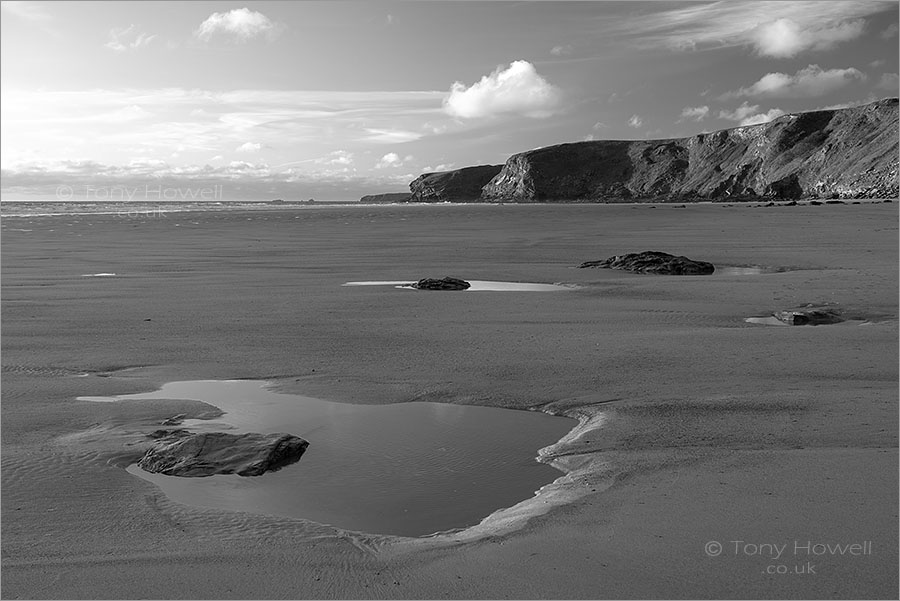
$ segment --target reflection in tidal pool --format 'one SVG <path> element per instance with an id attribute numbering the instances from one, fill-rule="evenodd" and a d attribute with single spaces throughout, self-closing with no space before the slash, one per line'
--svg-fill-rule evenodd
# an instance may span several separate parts
<path id="1" fill-rule="evenodd" d="M 196 381 L 169 383 L 157 392 L 117 397 L 121 399 L 177 398 L 202 400 L 223 410 L 226 414 L 214 420 L 186 420 L 181 426 L 192 430 L 266 433 L 285 432 L 306 438 L 311 444 L 299 463 L 258 477 L 220 475 L 203 478 L 188 478 L 150 474 L 132 465 L 127 471 L 157 484 L 173 500 L 190 505 L 303 518 L 347 529 L 377 533 L 416 536 L 474 525 L 491 513 L 531 497 L 535 491 L 562 475 L 558 470 L 534 460 L 539 449 L 559 441 L 575 424 L 574 420 L 540 413 L 486 407 L 417 402 L 384 405 L 354 405 L 272 392 L 256 381 Z"/>

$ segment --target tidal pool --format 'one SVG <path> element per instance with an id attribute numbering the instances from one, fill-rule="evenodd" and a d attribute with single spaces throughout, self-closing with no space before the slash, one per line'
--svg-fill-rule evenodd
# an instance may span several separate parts
<path id="1" fill-rule="evenodd" d="M 771 266 L 740 266 L 726 265 L 718 266 L 717 264 L 715 272 L 711 275 L 728 276 L 745 276 L 760 275 L 778 273 L 782 273 L 793 270 L 785 267 Z"/>
<path id="2" fill-rule="evenodd" d="M 284 432 L 305 438 L 311 444 L 298 463 L 257 477 L 229 475 L 189 478 L 147 473 L 133 464 L 127 471 L 159 486 L 169 498 L 184 504 L 307 519 L 345 529 L 384 534 L 419 536 L 475 525 L 491 513 L 532 497 L 538 489 L 563 475 L 559 470 L 535 460 L 539 449 L 557 442 L 578 422 L 537 412 L 425 402 L 414 402 L 384 405 L 355 405 L 273 392 L 259 381 L 174 381 L 156 392 L 116 397 L 111 400 L 195 399 L 206 402 L 226 412 L 214 420 L 186 420 L 179 426 L 193 431 Z M 83 397 L 79 400 L 110 400 L 103 397 Z"/>
<path id="3" fill-rule="evenodd" d="M 521 292 L 548 292 L 570 290 L 577 287 L 573 285 L 519 282 L 467 280 L 471 286 L 467 289 L 459 292 L 496 291 Z M 347 282 L 342 286 L 392 286 L 396 288 L 411 290 L 417 290 L 409 285 L 416 280 L 406 280 L 402 281 L 365 281 Z M 421 292 L 434 292 L 425 290 Z"/>

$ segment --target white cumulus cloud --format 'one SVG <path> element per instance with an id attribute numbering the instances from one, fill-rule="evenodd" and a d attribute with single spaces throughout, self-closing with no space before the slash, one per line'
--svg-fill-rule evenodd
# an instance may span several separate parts
<path id="1" fill-rule="evenodd" d="M 235 148 L 237 152 L 243 152 L 250 153 L 257 152 L 261 149 L 262 145 L 258 143 L 247 142 Z"/>
<path id="2" fill-rule="evenodd" d="M 562 99 L 562 91 L 542 78 L 530 62 L 520 60 L 512 62 L 506 69 L 499 67 L 490 74 L 482 77 L 480 81 L 468 87 L 460 82 L 455 82 L 443 103 L 445 112 L 452 116 L 464 119 L 489 117 L 504 114 L 517 114 L 532 117 L 547 117 L 558 109 Z"/>
<path id="3" fill-rule="evenodd" d="M 687 119 L 692 119 L 696 121 L 701 121 L 707 116 L 710 110 L 708 106 L 704 105 L 705 106 L 693 107 L 686 107 L 682 110 L 680 122 Z"/>
<path id="4" fill-rule="evenodd" d="M 746 101 L 733 111 L 720 111 L 719 118 L 735 121 L 738 121 L 740 126 L 753 125 L 767 122 L 785 114 L 784 111 L 778 108 L 774 108 L 764 113 L 759 113 L 759 105 L 750 105 Z"/>
<path id="5" fill-rule="evenodd" d="M 223 34 L 231 36 L 238 41 L 244 42 L 261 35 L 274 36 L 277 32 L 277 27 L 270 19 L 261 13 L 245 8 L 235 9 L 228 12 L 214 13 L 203 22 L 194 33 L 196 37 L 204 41 L 209 41 L 215 34 Z"/>
<path id="6" fill-rule="evenodd" d="M 855 68 L 822 70 L 818 65 L 810 65 L 798 71 L 793 75 L 777 72 L 767 74 L 750 86 L 741 88 L 723 95 L 722 99 L 742 97 L 766 97 L 795 98 L 818 97 L 826 95 L 845 86 L 864 81 L 867 75 Z"/>
<path id="7" fill-rule="evenodd" d="M 781 18 L 758 26 L 751 32 L 751 39 L 758 55 L 776 58 L 790 58 L 808 50 L 827 50 L 840 43 L 855 39 L 862 34 L 865 22 L 861 19 L 825 24 L 815 27 L 805 26 L 789 18 Z"/>
<path id="8" fill-rule="evenodd" d="M 410 155 L 401 158 L 397 153 L 392 152 L 384 155 L 375 166 L 379 169 L 390 167 L 399 167 L 412 160 L 414 156 Z"/>
<path id="9" fill-rule="evenodd" d="M 639 115 L 635 114 L 631 116 L 628 122 L 628 126 L 635 128 L 640 128 L 643 124 L 643 119 Z"/>
<path id="10" fill-rule="evenodd" d="M 763 113 L 752 115 L 740 121 L 740 126 L 754 125 L 768 122 L 785 114 L 785 112 L 777 108 L 775 108 Z"/>

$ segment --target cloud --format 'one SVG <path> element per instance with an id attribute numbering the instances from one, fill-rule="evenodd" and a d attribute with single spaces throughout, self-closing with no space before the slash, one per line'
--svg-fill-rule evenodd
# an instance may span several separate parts
<path id="1" fill-rule="evenodd" d="M 262 199 L 276 197 L 299 200 L 308 198 L 354 200 L 371 191 L 405 186 L 415 175 L 389 172 L 375 175 L 360 175 L 348 168 L 305 171 L 294 169 L 278 170 L 263 162 L 234 161 L 218 165 L 203 164 L 173 165 L 165 161 L 143 157 L 137 157 L 119 166 L 90 160 L 75 160 L 32 162 L 2 169 L 1 176 L 3 198 L 43 199 L 53 198 L 60 186 L 66 186 L 77 199 L 179 200 L 210 199 L 201 192 L 218 185 L 222 195 L 216 199 Z M 222 159 L 215 156 L 210 162 Z"/>
<path id="2" fill-rule="evenodd" d="M 526 61 L 521 60 L 512 62 L 507 69 L 499 67 L 490 74 L 482 77 L 480 81 L 469 87 L 458 81 L 453 84 L 449 94 L 443 101 L 444 111 L 454 117 L 465 119 L 490 117 L 506 114 L 514 114 L 537 118 L 546 117 L 554 113 L 561 103 L 562 95 L 560 90 L 540 76 L 533 65 Z"/>
<path id="3" fill-rule="evenodd" d="M 820 26 L 819 28 L 805 28 L 802 24 L 788 18 L 782 18 L 761 25 L 755 28 L 751 36 L 755 51 L 761 56 L 777 58 L 791 58 L 802 52 L 809 50 L 827 50 L 839 44 L 859 37 L 864 30 L 864 21 L 861 19 Z"/>
<path id="4" fill-rule="evenodd" d="M 2 11 L 28 21 L 46 21 L 52 18 L 43 3 L 13 0 L 4 0 L 0 5 Z"/>
<path id="5" fill-rule="evenodd" d="M 679 122 L 683 121 L 687 119 L 692 119 L 699 122 L 707 116 L 709 112 L 709 107 L 705 105 L 704 106 L 694 107 L 686 107 L 682 110 Z"/>
<path id="6" fill-rule="evenodd" d="M 228 12 L 214 13 L 203 22 L 194 33 L 197 38 L 204 41 L 209 41 L 216 33 L 231 36 L 238 42 L 246 42 L 253 38 L 263 35 L 273 38 L 278 32 L 278 28 L 270 19 L 261 13 L 244 8 L 235 9 Z"/>
<path id="7" fill-rule="evenodd" d="M 643 124 L 643 119 L 639 115 L 635 114 L 631 116 L 628 122 L 628 126 L 635 128 L 640 128 Z"/>
<path id="8" fill-rule="evenodd" d="M 750 116 L 742 120 L 739 125 L 743 126 L 754 125 L 768 122 L 785 114 L 785 112 L 778 108 L 774 108 L 765 113 Z"/>
<path id="9" fill-rule="evenodd" d="M 106 121 L 122 123 L 145 119 L 152 117 L 152 114 L 137 105 L 130 105 L 103 115 L 102 114 L 102 119 Z"/>
<path id="10" fill-rule="evenodd" d="M 417 140 L 432 133 L 421 128 L 425 119 L 451 120 L 441 110 L 442 91 L 321 91 L 256 89 L 227 91 L 177 88 L 98 88 L 75 91 L 20 88 L 3 84 L 2 92 L 3 130 L 2 164 L 31 157 L 49 160 L 77 157 L 115 161 L 125 147 L 147 155 L 166 157 L 180 144 L 186 148 L 182 158 L 196 160 L 214 155 L 233 156 L 236 148 L 249 141 L 276 150 L 273 159 L 287 161 L 324 156 L 334 149 L 356 150 L 352 144 L 396 144 Z"/>
<path id="11" fill-rule="evenodd" d="M 719 118 L 735 121 L 738 121 L 740 126 L 754 125 L 767 122 L 785 114 L 781 109 L 775 108 L 763 113 L 759 113 L 759 105 L 749 105 L 746 101 L 734 111 L 720 111 Z"/>
<path id="12" fill-rule="evenodd" d="M 884 30 L 879 34 L 881 38 L 885 39 L 889 39 L 897 35 L 898 31 L 898 23 L 892 23 Z"/>
<path id="13" fill-rule="evenodd" d="M 146 46 L 158 36 L 154 35 L 149 35 L 138 31 L 135 25 L 133 24 L 126 28 L 114 28 L 109 33 L 109 41 L 104 46 L 117 52 L 123 52 L 129 50 L 135 50 L 141 47 Z"/>
<path id="14" fill-rule="evenodd" d="M 332 152 L 327 156 L 315 160 L 316 163 L 330 165 L 352 165 L 354 161 L 354 157 L 353 153 L 343 150 L 337 150 Z"/>
<path id="15" fill-rule="evenodd" d="M 558 45 L 553 47 L 550 51 L 551 54 L 555 56 L 562 56 L 571 54 L 573 51 L 573 47 L 567 44 L 565 45 Z"/>
<path id="16" fill-rule="evenodd" d="M 900 87 L 900 83 L 898 83 L 898 73 L 883 73 L 876 87 L 882 89 L 892 92 L 892 94 L 897 95 Z"/>
<path id="17" fill-rule="evenodd" d="M 368 128 L 364 128 L 368 135 L 361 139 L 363 141 L 390 144 L 394 144 L 408 142 L 417 140 L 423 137 L 422 133 L 404 130 Z"/>
<path id="18" fill-rule="evenodd" d="M 378 169 L 393 167 L 398 167 L 402 166 L 413 159 L 413 155 L 408 155 L 402 158 L 396 153 L 392 152 L 384 155 L 375 166 Z"/>
<path id="19" fill-rule="evenodd" d="M 592 127 L 593 130 L 597 130 L 604 129 L 608 128 L 608 125 L 602 122 L 597 121 Z"/>
<path id="20" fill-rule="evenodd" d="M 731 47 L 748 47 L 760 56 L 786 58 L 802 52 L 826 50 L 863 34 L 864 18 L 895 10 L 896 2 L 836 0 L 827 2 L 809 1 L 693 2 L 666 9 L 667 4 L 658 3 L 659 9 L 636 12 L 631 16 L 614 20 L 595 20 L 595 32 L 599 37 L 613 41 L 623 41 L 637 48 L 658 50 L 663 49 L 684 51 Z"/>
<path id="21" fill-rule="evenodd" d="M 867 78 L 864 73 L 854 68 L 822 70 L 818 65 L 811 65 L 798 71 L 792 76 L 780 72 L 768 73 L 752 85 L 721 95 L 722 99 L 745 97 L 784 98 L 799 98 L 818 97 L 826 95 L 845 86 L 863 81 Z"/>
<path id="22" fill-rule="evenodd" d="M 745 101 L 742 105 L 733 111 L 729 111 L 721 110 L 718 118 L 736 121 L 740 121 L 749 116 L 758 112 L 759 105 L 749 105 L 749 103 Z"/>
<path id="23" fill-rule="evenodd" d="M 263 146 L 259 143 L 246 142 L 238 147 L 236 149 L 237 152 L 251 153 L 258 152 Z"/>

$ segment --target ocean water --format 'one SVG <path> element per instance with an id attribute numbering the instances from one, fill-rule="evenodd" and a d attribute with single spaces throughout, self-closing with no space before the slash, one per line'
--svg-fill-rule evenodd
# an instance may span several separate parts
<path id="1" fill-rule="evenodd" d="M 124 200 L 102 201 L 6 201 L 0 202 L 0 217 L 35 217 L 77 215 L 116 215 L 124 217 L 132 217 L 149 216 L 172 213 L 248 210 L 257 211 L 266 211 L 301 208 L 305 209 L 340 206 L 370 206 L 351 201 L 336 201 L 311 203 L 303 201 L 275 203 L 268 201 L 172 201 Z"/>
<path id="2" fill-rule="evenodd" d="M 273 392 L 257 381 L 196 381 L 169 383 L 157 392 L 119 397 L 82 397 L 94 401 L 166 398 L 203 400 L 226 412 L 216 420 L 189 420 L 180 425 L 195 431 L 258 432 L 262 433 L 285 432 L 307 439 L 311 444 L 298 463 L 254 478 L 231 475 L 191 478 L 146 473 L 135 465 L 128 472 L 158 485 L 172 500 L 190 505 L 308 519 L 341 528 L 372 533 L 418 536 L 475 525 L 491 513 L 532 497 L 540 488 L 561 476 L 561 472 L 536 460 L 540 448 L 554 444 L 576 425 L 576 420 L 534 412 L 485 407 L 423 402 L 377 405 L 347 404 Z"/>

